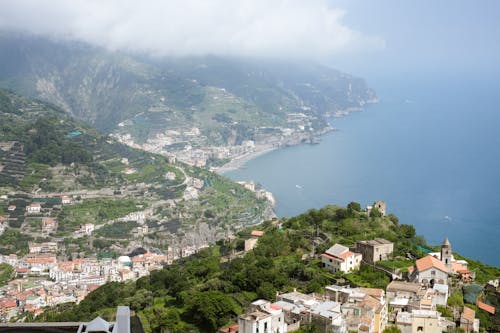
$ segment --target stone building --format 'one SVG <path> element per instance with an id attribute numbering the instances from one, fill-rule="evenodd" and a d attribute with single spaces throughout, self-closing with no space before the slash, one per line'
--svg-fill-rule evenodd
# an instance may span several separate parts
<path id="1" fill-rule="evenodd" d="M 392 256 L 394 247 L 394 243 L 391 242 L 382 238 L 376 238 L 372 240 L 364 240 L 356 242 L 356 252 L 362 254 L 363 260 L 368 263 L 374 263 L 381 260 L 389 260 Z"/>

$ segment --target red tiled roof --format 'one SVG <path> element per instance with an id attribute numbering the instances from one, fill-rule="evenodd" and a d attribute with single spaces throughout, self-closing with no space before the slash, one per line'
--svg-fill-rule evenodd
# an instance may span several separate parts
<path id="1" fill-rule="evenodd" d="M 447 273 L 448 271 L 446 267 L 443 262 L 434 257 L 430 255 L 429 255 L 425 257 L 417 260 L 415 264 L 419 272 L 420 272 L 433 268 L 441 270 L 443 272 Z"/>
<path id="2" fill-rule="evenodd" d="M 260 237 L 264 235 L 264 231 L 256 230 L 252 230 L 251 235 L 254 236 Z"/>
<path id="3" fill-rule="evenodd" d="M 0 299 L 0 308 L 12 308 L 17 306 L 16 300 L 12 298 L 2 298 L 4 299 Z"/>
<path id="4" fill-rule="evenodd" d="M 354 253 L 350 251 L 349 251 L 342 253 L 340 256 L 340 258 L 344 259 L 344 260 L 349 257 L 353 255 Z"/>
<path id="5" fill-rule="evenodd" d="M 270 304 L 270 308 L 274 310 L 282 310 L 282 307 L 275 304 Z"/>
<path id="6" fill-rule="evenodd" d="M 328 259 L 332 259 L 337 261 L 341 261 L 341 259 L 326 253 L 322 253 L 324 254 L 321 254 L 321 256 Z"/>
<path id="7" fill-rule="evenodd" d="M 492 306 L 487 304 L 480 301 L 477 301 L 476 304 L 478 307 L 479 308 L 494 315 L 495 313 L 495 307 Z"/>
<path id="8" fill-rule="evenodd" d="M 475 312 L 473 309 L 466 307 L 465 306 L 462 314 L 462 318 L 467 320 L 467 321 L 471 323 L 474 321 L 475 317 Z"/>

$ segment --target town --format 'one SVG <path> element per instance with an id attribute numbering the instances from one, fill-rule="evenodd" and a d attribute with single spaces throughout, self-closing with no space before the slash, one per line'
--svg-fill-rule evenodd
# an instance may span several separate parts
<path id="1" fill-rule="evenodd" d="M 323 271 L 348 278 L 361 269 L 362 265 L 371 267 L 390 277 L 391 282 L 384 288 L 361 287 L 352 282 L 325 286 L 322 292 L 304 293 L 295 289 L 291 292 L 277 292 L 275 299 L 259 299 L 251 302 L 249 310 L 238 317 L 237 323 L 220 329 L 221 333 L 291 332 L 308 325 L 314 325 L 323 331 L 339 333 L 356 332 L 382 333 L 385 329 L 396 325 L 403 333 L 418 332 L 454 332 L 459 328 L 466 332 L 480 332 L 480 320 L 476 314 L 479 310 L 495 315 L 495 307 L 487 303 L 483 296 L 477 293 L 473 302 L 477 308 L 453 306 L 450 314 L 450 299 L 454 290 L 473 284 L 476 276 L 466 260 L 455 258 L 450 240 L 445 238 L 438 251 L 425 250 L 425 256 L 416 258 L 408 253 L 406 258 L 394 257 L 395 242 L 379 237 L 371 239 L 357 240 L 352 246 L 336 243 L 311 257 L 317 259 Z M 90 293 L 106 283 L 134 281 L 171 265 L 178 259 L 191 257 L 210 245 L 173 247 L 167 246 L 165 251 L 140 246 L 130 253 L 120 253 L 113 256 L 86 256 L 61 250 L 66 241 L 57 238 L 52 241 L 28 241 L 25 255 L 8 254 L 0 255 L 0 273 L 7 276 L 0 290 L 0 320 L 5 322 L 27 317 L 35 318 L 51 307 L 65 303 L 80 303 Z M 36 216 L 41 229 L 33 234 L 52 235 L 58 227 L 57 216 L 42 216 L 47 199 L 42 204 L 33 199 L 22 208 L 22 215 L 26 220 Z M 225 257 L 221 257 L 221 262 L 233 260 L 252 253 L 266 234 L 264 230 L 253 227 L 244 240 L 238 253 L 235 248 Z M 348 207 L 360 218 L 386 219 L 386 202 L 376 201 L 362 210 L 358 204 L 351 203 Z M 70 236 L 75 239 L 90 236 L 103 226 L 85 223 L 74 230 Z M 8 214 L 0 220 L 1 232 L 9 229 L 7 222 L 15 221 L 21 214 L 14 214 L 19 207 L 7 205 Z M 134 211 L 119 219 L 120 224 L 130 220 L 141 221 L 138 228 L 147 228 L 143 221 L 147 214 L 143 211 Z M 52 198 L 53 209 L 77 204 L 72 196 L 62 195 Z M 239 182 L 242 186 L 271 201 L 273 197 L 269 192 L 259 189 L 254 182 Z M 318 234 L 311 242 L 317 246 L 328 241 L 329 237 Z M 283 222 L 275 218 L 270 224 L 281 230 Z M 496 290 L 499 279 L 487 283 Z"/>
<path id="2" fill-rule="evenodd" d="M 274 300 L 257 300 L 252 303 L 249 311 L 239 316 L 237 324 L 221 328 L 219 333 L 292 332 L 305 325 L 315 324 L 321 331 L 338 333 L 357 332 L 381 333 L 390 326 L 397 326 L 403 333 L 418 332 L 434 333 L 447 332 L 454 332 L 457 327 L 456 322 L 442 316 L 438 309 L 445 309 L 450 295 L 450 284 L 462 284 L 471 282 L 474 278 L 473 272 L 469 271 L 465 260 L 455 260 L 449 240 L 445 238 L 440 252 L 430 253 L 424 257 L 415 261 L 414 265 L 409 267 L 405 276 L 395 271 L 387 272 L 395 279 L 384 289 L 330 285 L 325 287 L 323 293 L 306 294 L 296 291 L 277 294 Z M 348 273 L 359 269 L 362 262 L 377 267 L 377 262 L 392 258 L 394 244 L 384 239 L 375 239 L 356 242 L 356 247 L 351 249 L 340 244 L 336 244 L 320 255 L 324 268 L 332 272 L 340 272 Z M 473 309 L 465 306 L 462 312 L 453 312 L 453 317 L 460 323 L 458 327 L 464 332 L 479 332 L 480 323 Z M 477 299 L 476 304 L 478 308 L 491 314 L 495 314 L 495 308 Z M 498 280 L 488 282 L 494 287 L 498 286 Z"/>

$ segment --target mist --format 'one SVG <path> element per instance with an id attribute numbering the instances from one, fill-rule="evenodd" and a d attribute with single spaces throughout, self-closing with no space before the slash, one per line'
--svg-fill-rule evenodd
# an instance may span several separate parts
<path id="1" fill-rule="evenodd" d="M 344 11 L 325 0 L 312 1 L 292 0 L 269 1 L 263 0 L 210 0 L 137 1 L 127 0 L 77 0 L 73 1 L 57 0 L 40 1 L 34 0 L 18 0 L 14 2 L 0 2 L 0 29 L 24 32 L 56 38 L 82 41 L 114 50 L 142 52 L 152 55 L 167 56 L 209 55 L 321 59 L 363 51 L 384 48 L 384 41 L 381 37 L 367 35 L 352 29 L 343 23 Z"/>

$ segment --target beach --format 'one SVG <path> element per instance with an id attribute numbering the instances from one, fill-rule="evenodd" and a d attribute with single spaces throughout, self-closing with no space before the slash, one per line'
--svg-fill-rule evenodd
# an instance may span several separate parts
<path id="1" fill-rule="evenodd" d="M 229 171 L 240 169 L 249 161 L 257 157 L 268 153 L 279 148 L 273 144 L 263 144 L 261 145 L 256 145 L 255 150 L 246 153 L 241 155 L 234 158 L 229 162 L 220 167 L 212 169 L 213 171 L 219 174 L 223 174 Z"/>

